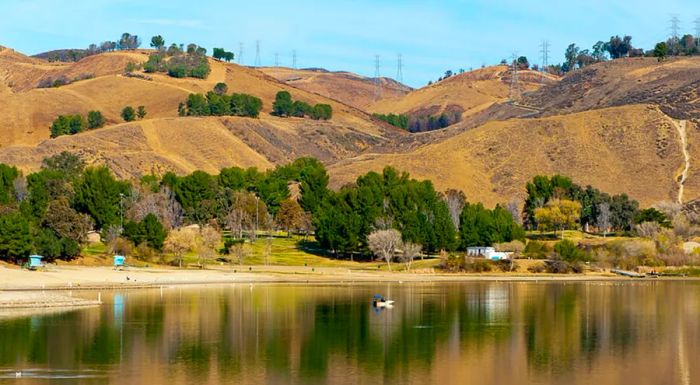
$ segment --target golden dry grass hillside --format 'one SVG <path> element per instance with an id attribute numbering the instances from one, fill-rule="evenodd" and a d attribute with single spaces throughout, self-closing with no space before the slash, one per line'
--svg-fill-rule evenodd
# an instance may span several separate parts
<path id="1" fill-rule="evenodd" d="M 461 110 L 463 119 L 481 112 L 496 103 L 506 101 L 509 97 L 511 78 L 510 67 L 502 65 L 478 69 L 453 76 L 425 87 L 413 91 L 400 98 L 388 98 L 380 100 L 369 107 L 369 111 L 381 113 L 412 114 L 418 115 L 425 114 L 435 115 L 448 110 Z M 518 78 L 521 92 L 533 91 L 544 84 L 551 84 L 558 81 L 558 77 L 533 71 L 519 71 Z"/>
<path id="2" fill-rule="evenodd" d="M 353 73 L 341 71 L 333 72 L 322 69 L 294 69 L 286 67 L 260 67 L 259 70 L 289 85 L 336 100 L 363 110 L 367 110 L 369 106 L 381 99 L 395 99 L 405 95 L 410 92 L 411 88 L 389 78 L 379 78 L 381 92 L 377 94 L 376 79 L 366 77 Z"/>
<path id="3" fill-rule="evenodd" d="M 535 119 L 514 119 L 506 121 L 493 121 L 440 142 L 429 144 L 406 153 L 386 154 L 368 154 L 336 163 L 330 167 L 333 185 L 337 187 L 354 180 L 357 176 L 370 170 L 379 171 L 388 165 L 410 172 L 416 178 L 433 180 L 438 190 L 454 188 L 463 190 L 469 199 L 491 205 L 504 203 L 513 198 L 524 199 L 524 184 L 536 174 L 550 175 L 558 173 L 570 176 L 576 182 L 583 185 L 590 184 L 610 193 L 627 193 L 645 205 L 664 200 L 674 200 L 678 190 L 677 179 L 684 165 L 679 135 L 671 120 L 656 107 L 648 105 L 635 105 L 589 111 L 567 115 Z M 697 134 L 693 134 L 691 143 L 698 143 Z M 696 186 L 694 193 L 700 193 Z"/>
<path id="4" fill-rule="evenodd" d="M 568 74 L 561 81 L 525 95 L 522 99 L 522 103 L 540 110 L 544 116 L 557 115 L 605 107 L 644 103 L 658 105 L 664 113 L 677 119 L 693 119 L 697 121 L 700 116 L 700 56 L 670 58 L 660 62 L 655 58 L 627 58 L 594 64 Z"/>
<path id="5" fill-rule="evenodd" d="M 217 82 L 227 83 L 230 91 L 248 93 L 263 99 L 262 121 L 273 119 L 269 114 L 276 92 L 288 89 L 294 98 L 311 103 L 327 103 L 333 106 L 333 125 L 364 134 L 365 138 L 356 144 L 359 148 L 389 136 L 402 135 L 400 130 L 376 122 L 362 111 L 325 97 L 283 84 L 273 78 L 253 69 L 211 60 L 212 72 L 206 80 L 188 78 L 178 79 L 162 74 L 149 74 L 150 80 L 122 76 L 127 62 L 144 62 L 147 58 L 148 51 L 113 52 L 87 57 L 75 63 L 64 63 L 56 64 L 25 56 L 8 49 L 0 52 L 3 68 L 0 78 L 6 86 L 0 112 L 6 118 L 0 121 L 0 144 L 4 147 L 16 144 L 33 145 L 49 137 L 49 125 L 60 114 L 85 114 L 92 109 L 102 111 L 110 125 L 121 122 L 119 114 L 123 107 L 144 105 L 150 118 L 176 117 L 178 104 L 186 99 L 188 94 L 194 92 L 204 93 L 212 89 Z M 58 74 L 68 74 L 70 79 L 80 73 L 91 73 L 95 77 L 55 88 L 35 88 L 41 78 Z M 313 127 L 321 124 L 311 120 L 293 120 L 294 124 L 306 127 Z"/>

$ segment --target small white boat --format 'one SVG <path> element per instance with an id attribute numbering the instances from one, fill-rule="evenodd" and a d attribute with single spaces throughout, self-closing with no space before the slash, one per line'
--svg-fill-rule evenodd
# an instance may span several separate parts
<path id="1" fill-rule="evenodd" d="M 383 308 L 389 308 L 393 307 L 393 305 L 394 301 L 385 299 L 384 297 L 378 294 L 373 297 L 372 304 L 374 307 Z"/>

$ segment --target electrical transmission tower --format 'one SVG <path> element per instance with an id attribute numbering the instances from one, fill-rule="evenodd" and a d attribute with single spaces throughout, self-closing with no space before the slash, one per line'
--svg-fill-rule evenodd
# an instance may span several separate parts
<path id="1" fill-rule="evenodd" d="M 379 55 L 375 55 L 375 75 L 374 79 L 375 83 L 375 99 L 377 100 L 381 98 L 382 91 L 381 86 L 380 64 L 380 57 Z"/>
<path id="2" fill-rule="evenodd" d="M 679 34 L 680 28 L 680 20 L 678 16 L 674 14 L 675 15 L 671 15 L 671 19 L 669 21 L 670 25 L 671 37 L 672 40 L 677 42 L 680 38 Z"/>
<path id="3" fill-rule="evenodd" d="M 396 80 L 401 83 L 403 83 L 403 77 L 402 66 L 403 68 L 402 59 L 402 54 L 398 53 L 400 54 L 397 54 L 397 71 Z"/>
<path id="4" fill-rule="evenodd" d="M 548 65 L 549 49 L 549 43 L 547 40 L 543 40 L 541 44 L 540 45 L 540 50 L 542 62 L 542 66 L 541 71 L 542 74 L 541 79 L 541 83 L 545 83 L 544 82 L 545 77 L 544 74 L 547 70 Z"/>
<path id="5" fill-rule="evenodd" d="M 295 69 L 297 68 L 297 52 L 298 51 L 294 50 L 292 52 L 292 68 Z"/>
<path id="6" fill-rule="evenodd" d="M 516 98 L 519 97 L 520 91 L 518 81 L 518 66 L 517 57 L 518 59 L 517 53 L 513 53 L 512 58 L 511 80 L 509 93 L 509 97 L 511 101 L 515 101 Z"/>
<path id="7" fill-rule="evenodd" d="M 276 51 L 274 55 L 275 59 L 275 67 L 279 67 L 279 55 Z"/>
<path id="8" fill-rule="evenodd" d="M 255 67 L 259 67 L 261 66 L 260 47 L 260 40 L 256 40 L 256 52 L 255 63 Z"/>
<path id="9" fill-rule="evenodd" d="M 695 38 L 696 40 L 700 39 L 700 17 L 697 17 L 694 22 L 695 26 Z"/>
<path id="10" fill-rule="evenodd" d="M 238 60 L 238 64 L 241 65 L 243 64 L 243 60 L 244 46 L 242 42 L 239 43 Z"/>

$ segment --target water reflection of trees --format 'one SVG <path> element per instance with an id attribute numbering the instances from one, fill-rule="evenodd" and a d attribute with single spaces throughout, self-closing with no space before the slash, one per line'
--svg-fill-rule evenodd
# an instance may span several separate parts
<path id="1" fill-rule="evenodd" d="M 518 365 L 522 360 L 533 375 L 565 376 L 584 367 L 590 370 L 611 356 L 621 360 L 641 349 L 677 340 L 675 332 L 691 313 L 697 326 L 698 298 L 673 285 L 549 284 L 467 283 L 461 284 L 391 285 L 382 289 L 391 291 L 398 304 L 394 309 L 376 312 L 368 303 L 376 288 L 361 286 L 350 287 L 252 286 L 244 285 L 213 289 L 170 289 L 162 296 L 158 291 L 119 293 L 110 306 L 54 315 L 0 321 L 0 367 L 45 366 L 67 368 L 106 367 L 138 373 L 148 370 L 150 378 L 163 382 L 173 379 L 197 382 L 203 378 L 228 379 L 243 382 L 329 383 L 342 382 L 338 376 L 408 382 L 422 376 L 429 379 L 442 357 L 465 360 L 482 356 L 498 365 Z M 668 316 L 679 308 L 694 309 L 675 318 Z M 698 351 L 685 349 L 678 356 L 691 356 Z M 697 338 L 698 333 L 686 330 L 685 338 Z"/>

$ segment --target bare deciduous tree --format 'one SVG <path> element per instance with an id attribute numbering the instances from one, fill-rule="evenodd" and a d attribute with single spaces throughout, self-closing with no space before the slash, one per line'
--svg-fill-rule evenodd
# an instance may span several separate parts
<path id="1" fill-rule="evenodd" d="M 377 230 L 368 235 L 368 246 L 375 256 L 385 260 L 387 262 L 389 270 L 391 271 L 391 262 L 395 254 L 395 250 L 401 246 L 401 236 L 400 232 L 394 229 L 387 230 Z"/>
<path id="2" fill-rule="evenodd" d="M 523 222 L 520 209 L 520 201 L 516 198 L 512 198 L 506 205 L 506 209 L 511 215 L 516 224 L 522 225 L 524 223 Z"/>
<path id="3" fill-rule="evenodd" d="M 217 251 L 221 240 L 221 234 L 214 228 L 210 226 L 206 226 L 201 229 L 199 236 L 199 258 L 198 262 L 201 266 L 205 261 L 214 259 L 218 253 Z"/>
<path id="4" fill-rule="evenodd" d="M 16 201 L 21 203 L 29 194 L 27 184 L 26 178 L 20 176 L 14 179 L 13 185 Z"/>
<path id="5" fill-rule="evenodd" d="M 449 189 L 444 193 L 443 197 L 448 207 L 449 213 L 455 229 L 458 229 L 460 224 L 460 215 L 466 203 L 466 198 L 465 194 L 461 191 L 453 189 Z"/>
<path id="6" fill-rule="evenodd" d="M 172 229 L 181 226 L 184 218 L 184 211 L 179 203 L 175 198 L 174 193 L 167 187 L 163 187 L 159 192 L 155 193 L 143 189 L 132 192 L 131 196 L 136 198 L 128 205 L 127 218 L 137 222 L 143 219 L 146 215 L 151 214 L 155 215 L 166 229 Z"/>
<path id="7" fill-rule="evenodd" d="M 681 211 L 682 207 L 679 203 L 675 202 L 667 201 L 663 201 L 656 203 L 653 207 L 665 214 L 669 218 L 675 218 Z"/>
<path id="8" fill-rule="evenodd" d="M 419 256 L 422 250 L 422 246 L 421 245 L 409 242 L 403 243 L 403 251 L 401 256 L 402 261 L 406 264 L 406 269 L 410 271 L 412 262 L 417 256 Z"/>
<path id="9" fill-rule="evenodd" d="M 196 247 L 196 236 L 195 232 L 189 229 L 181 229 L 183 228 L 171 231 L 164 242 L 164 250 L 174 255 L 180 267 L 182 267 L 183 257 L 186 252 L 190 251 Z"/>
<path id="10" fill-rule="evenodd" d="M 695 231 L 695 230 L 688 220 L 684 214 L 680 213 L 673 218 L 672 225 L 675 235 L 683 239 L 688 239 Z"/>
<path id="11" fill-rule="evenodd" d="M 660 225 L 656 222 L 643 222 L 636 225 L 635 230 L 638 236 L 650 239 L 654 239 L 660 230 Z"/>
<path id="12" fill-rule="evenodd" d="M 603 202 L 598 205 L 598 215 L 596 219 L 597 223 L 598 230 L 603 232 L 603 236 L 605 237 L 611 225 L 610 218 L 611 217 L 610 206 L 607 202 Z"/>

